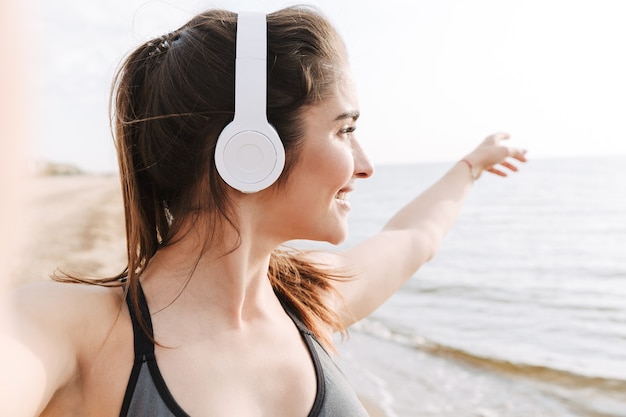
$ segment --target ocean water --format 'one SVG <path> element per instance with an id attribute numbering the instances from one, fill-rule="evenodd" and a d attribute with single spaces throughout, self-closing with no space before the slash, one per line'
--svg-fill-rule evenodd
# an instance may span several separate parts
<path id="1" fill-rule="evenodd" d="M 421 269 L 394 297 L 368 318 L 352 327 L 349 340 L 339 343 L 341 363 L 359 391 L 379 403 L 390 416 L 486 417 L 499 416 L 586 416 L 626 416 L 626 156 L 529 161 L 521 172 L 506 179 L 485 175 L 477 182 L 463 212 L 435 258 Z M 373 178 L 359 182 L 351 199 L 350 236 L 345 245 L 350 245 L 375 233 L 396 210 L 446 172 L 449 163 L 378 167 Z"/>

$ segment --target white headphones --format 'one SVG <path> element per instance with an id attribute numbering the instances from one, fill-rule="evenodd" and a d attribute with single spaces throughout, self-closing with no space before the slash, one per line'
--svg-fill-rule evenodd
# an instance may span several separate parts
<path id="1" fill-rule="evenodd" d="M 285 160 L 284 148 L 277 132 L 267 119 L 266 109 L 267 77 L 266 73 L 267 33 L 266 14 L 246 12 L 238 13 L 235 73 L 235 111 L 234 120 L 224 128 L 218 139 L 214 156 L 217 170 L 224 181 L 233 188 L 246 193 L 255 193 L 268 187 L 276 181 L 284 168 Z"/>

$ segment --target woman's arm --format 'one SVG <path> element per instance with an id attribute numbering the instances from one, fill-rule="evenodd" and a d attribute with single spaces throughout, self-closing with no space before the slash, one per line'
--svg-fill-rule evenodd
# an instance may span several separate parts
<path id="1" fill-rule="evenodd" d="M 517 171 L 516 167 L 507 161 L 509 157 L 525 163 L 525 150 L 504 146 L 501 141 L 508 139 L 507 134 L 494 134 L 485 139 L 476 149 L 455 165 L 437 182 L 396 213 L 385 225 L 379 233 L 352 248 L 336 254 L 326 254 L 319 261 L 353 272 L 356 279 L 337 282 L 336 287 L 344 300 L 337 305 L 338 311 L 343 311 L 344 324 L 349 325 L 365 317 L 377 308 L 403 285 L 421 266 L 433 257 L 456 219 L 474 181 L 484 170 L 501 176 L 506 176 L 505 168 L 512 171 Z"/>
<path id="2" fill-rule="evenodd" d="M 71 327 L 71 318 L 68 314 L 71 305 L 63 302 L 64 294 L 54 288 L 55 284 L 37 284 L 20 289 L 14 293 L 0 299 L 0 344 L 1 348 L 0 365 L 0 415 L 22 417 L 40 415 L 52 398 L 57 390 L 66 384 L 76 375 L 77 365 L 74 340 L 77 336 Z"/>

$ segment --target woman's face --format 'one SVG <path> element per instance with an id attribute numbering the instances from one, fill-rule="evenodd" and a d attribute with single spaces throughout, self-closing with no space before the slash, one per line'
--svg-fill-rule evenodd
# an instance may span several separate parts
<path id="1" fill-rule="evenodd" d="M 349 193 L 354 190 L 356 178 L 367 178 L 373 174 L 373 166 L 361 147 L 354 132 L 359 114 L 359 109 L 355 86 L 347 69 L 343 78 L 338 84 L 334 96 L 305 110 L 303 116 L 304 138 L 298 161 L 291 171 L 284 187 L 278 194 L 275 207 L 271 209 L 273 214 L 272 230 L 281 234 L 280 240 L 303 239 L 325 241 L 335 244 L 342 242 L 347 237 L 347 215 L 350 210 Z"/>

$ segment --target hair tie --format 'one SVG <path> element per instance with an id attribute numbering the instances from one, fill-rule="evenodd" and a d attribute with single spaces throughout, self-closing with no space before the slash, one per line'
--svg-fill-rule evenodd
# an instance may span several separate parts
<path id="1" fill-rule="evenodd" d="M 169 49 L 171 44 L 170 39 L 174 34 L 174 32 L 170 32 L 167 34 L 162 36 L 157 40 L 148 42 L 147 46 L 154 49 L 148 53 L 149 56 L 153 56 L 161 53 Z"/>

